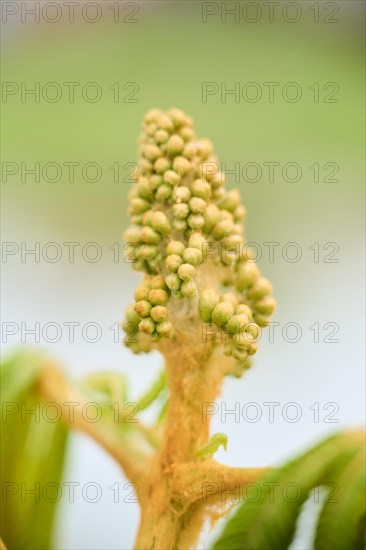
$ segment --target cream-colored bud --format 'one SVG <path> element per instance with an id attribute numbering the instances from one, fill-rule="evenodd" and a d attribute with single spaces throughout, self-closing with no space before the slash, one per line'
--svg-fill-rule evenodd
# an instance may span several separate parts
<path id="1" fill-rule="evenodd" d="M 248 305 L 244 304 L 239 304 L 236 309 L 235 312 L 237 314 L 245 314 L 250 320 L 252 317 L 252 311 L 250 307 Z"/>
<path id="2" fill-rule="evenodd" d="M 194 131 L 191 127 L 187 126 L 183 126 L 179 131 L 179 133 L 185 142 L 188 142 L 194 139 L 195 136 Z"/>
<path id="3" fill-rule="evenodd" d="M 225 176 L 223 172 L 218 171 L 210 177 L 210 182 L 212 186 L 214 189 L 218 189 L 219 188 L 225 184 Z"/>
<path id="4" fill-rule="evenodd" d="M 189 238 L 188 243 L 189 247 L 198 249 L 198 250 L 202 251 L 202 249 L 203 245 L 208 241 L 203 236 L 202 234 L 198 232 L 193 232 Z"/>
<path id="5" fill-rule="evenodd" d="M 205 222 L 203 215 L 199 214 L 190 214 L 187 220 L 189 227 L 190 227 L 194 230 L 196 230 L 200 229 L 204 226 Z"/>
<path id="6" fill-rule="evenodd" d="M 163 129 L 170 132 L 175 128 L 171 119 L 168 115 L 161 113 L 159 117 L 158 117 L 156 121 L 159 128 Z"/>
<path id="7" fill-rule="evenodd" d="M 157 332 L 153 332 L 153 333 L 149 335 L 149 339 L 154 343 L 158 343 L 161 339 L 161 337 Z"/>
<path id="8" fill-rule="evenodd" d="M 183 150 L 184 146 L 184 141 L 182 137 L 176 134 L 173 134 L 169 139 L 167 143 L 167 150 L 168 154 L 172 155 L 176 155 L 180 154 Z"/>
<path id="9" fill-rule="evenodd" d="M 268 316 L 272 314 L 275 308 L 276 304 L 276 302 L 272 296 L 264 296 L 264 297 L 255 303 L 255 310 L 259 313 L 263 315 Z"/>
<path id="10" fill-rule="evenodd" d="M 176 156 L 173 162 L 173 168 L 179 175 L 183 176 L 188 175 L 192 167 L 191 163 L 184 157 L 182 156 Z"/>
<path id="11" fill-rule="evenodd" d="M 245 220 L 247 212 L 246 213 L 246 208 L 242 205 L 238 205 L 235 210 L 233 214 L 234 214 L 234 217 L 235 221 L 241 221 Z"/>
<path id="12" fill-rule="evenodd" d="M 164 277 L 160 274 L 153 277 L 150 282 L 150 288 L 153 289 L 161 289 L 166 290 L 166 286 Z"/>
<path id="13" fill-rule="evenodd" d="M 165 143 L 169 138 L 169 133 L 165 130 L 160 129 L 155 133 L 154 137 L 156 142 L 160 144 L 163 143 Z"/>
<path id="14" fill-rule="evenodd" d="M 220 211 L 217 207 L 217 206 L 213 204 L 209 204 L 206 209 L 204 215 L 204 219 L 205 223 L 204 225 L 204 229 L 207 233 L 211 232 L 212 228 L 220 221 Z"/>
<path id="15" fill-rule="evenodd" d="M 173 223 L 174 229 L 179 232 L 184 232 L 187 230 L 188 226 L 186 221 L 185 220 L 175 219 Z"/>
<path id="16" fill-rule="evenodd" d="M 123 237 L 125 242 L 132 245 L 133 244 L 137 244 L 140 242 L 141 230 L 139 227 L 133 226 L 129 226 L 124 233 Z"/>
<path id="17" fill-rule="evenodd" d="M 260 277 L 252 287 L 248 290 L 247 295 L 249 299 L 259 300 L 259 299 L 269 295 L 272 293 L 272 286 L 270 282 L 266 278 L 262 277 Z"/>
<path id="18" fill-rule="evenodd" d="M 168 255 L 165 261 L 166 266 L 170 272 L 174 273 L 178 271 L 178 268 L 182 265 L 183 261 L 182 257 L 176 254 L 170 254 L 172 255 Z"/>
<path id="19" fill-rule="evenodd" d="M 155 145 L 151 144 L 145 146 L 143 152 L 145 157 L 151 162 L 153 162 L 157 159 L 162 156 L 162 153 L 160 148 Z"/>
<path id="20" fill-rule="evenodd" d="M 223 327 L 228 321 L 234 313 L 234 307 L 230 301 L 221 302 L 216 305 L 212 313 L 212 321 L 219 327 Z"/>
<path id="21" fill-rule="evenodd" d="M 141 260 L 151 260 L 157 256 L 158 250 L 156 246 L 154 245 L 146 245 L 148 244 L 140 246 L 137 252 L 137 257 Z"/>
<path id="22" fill-rule="evenodd" d="M 207 205 L 206 201 L 200 198 L 196 197 L 192 197 L 188 203 L 191 211 L 194 214 L 202 214 L 205 212 Z"/>
<path id="23" fill-rule="evenodd" d="M 237 347 L 233 346 L 232 350 L 232 354 L 235 359 L 241 362 L 243 362 L 246 360 L 247 356 L 247 351 L 240 349 Z"/>
<path id="24" fill-rule="evenodd" d="M 170 273 L 166 278 L 165 280 L 167 285 L 170 290 L 176 291 L 180 289 L 182 282 L 179 276 L 175 273 Z"/>
<path id="25" fill-rule="evenodd" d="M 150 123 L 156 122 L 158 120 L 162 113 L 161 112 L 159 109 L 151 109 L 145 114 L 144 118 L 144 122 L 149 124 Z"/>
<path id="26" fill-rule="evenodd" d="M 142 286 L 137 287 L 134 293 L 134 297 L 137 303 L 138 302 L 144 300 L 148 300 L 149 288 L 144 285 L 140 285 Z"/>
<path id="27" fill-rule="evenodd" d="M 213 236 L 218 240 L 220 240 L 227 236 L 231 234 L 232 230 L 233 224 L 230 220 L 226 219 L 225 219 L 216 224 L 213 230 Z"/>
<path id="28" fill-rule="evenodd" d="M 157 211 L 153 214 L 151 221 L 151 222 L 153 229 L 159 233 L 166 234 L 170 233 L 170 229 L 171 230 L 169 221 L 167 217 L 163 212 Z"/>
<path id="29" fill-rule="evenodd" d="M 164 174 L 163 178 L 164 182 L 172 186 L 173 186 L 177 185 L 180 181 L 181 180 L 181 176 L 174 171 L 172 170 L 167 170 Z"/>
<path id="30" fill-rule="evenodd" d="M 238 305 L 238 298 L 236 294 L 234 292 L 228 291 L 223 294 L 222 297 L 221 301 L 225 301 L 226 300 L 231 302 L 235 309 Z"/>
<path id="31" fill-rule="evenodd" d="M 211 186 L 205 181 L 201 179 L 196 179 L 198 180 L 193 181 L 191 186 L 192 194 L 196 197 L 203 199 L 207 201 L 210 197 L 211 195 Z"/>
<path id="32" fill-rule="evenodd" d="M 154 170 L 159 174 L 163 174 L 168 170 L 171 168 L 171 163 L 169 159 L 165 157 L 160 157 L 155 161 L 154 166 Z"/>
<path id="33" fill-rule="evenodd" d="M 161 235 L 160 235 L 150 227 L 146 226 L 142 228 L 141 233 L 141 239 L 144 243 L 151 244 L 158 244 L 161 240 Z"/>
<path id="34" fill-rule="evenodd" d="M 240 314 L 238 315 L 234 315 L 230 318 L 225 327 L 226 330 L 230 333 L 237 333 L 241 332 L 245 330 L 249 322 L 249 321 L 248 317 L 244 314 Z"/>
<path id="35" fill-rule="evenodd" d="M 181 110 L 177 108 L 173 108 L 168 111 L 168 113 L 171 119 L 176 127 L 179 127 L 185 123 L 186 117 L 185 113 Z"/>
<path id="36" fill-rule="evenodd" d="M 187 218 L 190 213 L 190 209 L 188 205 L 185 203 L 177 203 L 173 205 L 173 210 L 175 217 L 179 219 L 183 219 Z"/>
<path id="37" fill-rule="evenodd" d="M 172 240 L 168 242 L 167 247 L 167 253 L 168 255 L 173 254 L 182 255 L 185 249 L 185 245 L 180 241 Z"/>
<path id="38" fill-rule="evenodd" d="M 213 145 L 211 141 L 209 139 L 203 138 L 204 139 L 200 139 L 197 143 L 197 152 L 202 159 L 205 159 L 209 157 L 209 156 L 213 151 Z"/>
<path id="39" fill-rule="evenodd" d="M 173 193 L 172 197 L 177 203 L 188 202 L 191 197 L 191 192 L 189 188 L 184 186 L 180 187 L 176 187 L 173 191 Z"/>
<path id="40" fill-rule="evenodd" d="M 198 293 L 196 285 L 193 281 L 186 281 L 182 283 L 181 288 L 181 292 L 184 297 L 189 297 L 187 298 L 195 297 Z"/>
<path id="41" fill-rule="evenodd" d="M 193 142 L 189 142 L 185 144 L 182 154 L 184 157 L 190 160 L 191 160 L 195 157 L 197 153 L 197 149 L 195 144 Z"/>
<path id="42" fill-rule="evenodd" d="M 166 320 L 168 315 L 168 309 L 164 306 L 155 306 L 151 309 L 150 314 L 151 317 L 155 322 L 160 323 Z"/>
<path id="43" fill-rule="evenodd" d="M 162 184 L 157 190 L 155 194 L 155 198 L 158 202 L 162 202 L 170 197 L 172 193 L 172 189 L 171 185 L 166 184 Z"/>
<path id="44" fill-rule="evenodd" d="M 259 271 L 257 265 L 253 262 L 246 262 L 240 264 L 237 274 L 235 283 L 236 287 L 240 292 L 247 288 L 252 286 L 257 280 L 259 276 Z"/>
<path id="45" fill-rule="evenodd" d="M 156 328 L 157 333 L 162 336 L 168 336 L 172 329 L 172 325 L 170 321 L 163 321 L 157 323 Z"/>
<path id="46" fill-rule="evenodd" d="M 150 315 L 150 311 L 152 307 L 151 302 L 145 299 L 137 302 L 134 307 L 135 312 L 142 318 L 146 318 Z"/>
<path id="47" fill-rule="evenodd" d="M 183 263 L 178 269 L 178 274 L 181 279 L 185 281 L 187 281 L 191 279 L 194 275 L 195 274 L 195 270 L 194 266 L 189 263 Z"/>
<path id="48" fill-rule="evenodd" d="M 161 175 L 157 174 L 152 174 L 150 177 L 150 182 L 151 188 L 153 191 L 157 189 L 163 182 L 163 178 Z"/>
<path id="49" fill-rule="evenodd" d="M 138 326 L 140 331 L 145 334 L 149 334 L 148 335 L 153 333 L 155 329 L 155 323 L 149 316 L 148 318 L 142 319 Z"/>
<path id="50" fill-rule="evenodd" d="M 199 305 L 199 312 L 201 317 L 203 321 L 207 323 L 211 322 L 212 313 L 215 307 L 219 302 L 219 295 L 215 290 L 211 289 L 206 289 L 201 292 L 200 296 Z"/>
<path id="51" fill-rule="evenodd" d="M 188 263 L 194 266 L 198 266 L 202 261 L 202 252 L 196 248 L 190 247 L 189 247 L 184 250 L 183 254 L 183 258 L 184 262 Z"/>
<path id="52" fill-rule="evenodd" d="M 166 291 L 161 289 L 152 289 L 149 293 L 149 301 L 154 305 L 164 305 L 168 302 L 169 298 L 169 297 Z"/>
<path id="53" fill-rule="evenodd" d="M 240 203 L 240 193 L 238 189 L 234 189 L 225 193 L 223 197 L 218 204 L 219 208 L 228 210 L 232 212 L 233 212 Z"/>
<path id="54" fill-rule="evenodd" d="M 130 213 L 133 214 L 139 214 L 144 212 L 150 208 L 150 202 L 145 200 L 146 199 L 139 198 L 135 198 L 131 200 L 130 207 Z"/>

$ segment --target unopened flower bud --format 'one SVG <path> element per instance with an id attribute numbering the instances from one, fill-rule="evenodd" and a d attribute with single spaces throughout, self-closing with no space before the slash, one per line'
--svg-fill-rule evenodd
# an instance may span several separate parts
<path id="1" fill-rule="evenodd" d="M 166 184 L 162 184 L 157 190 L 155 194 L 155 199 L 159 202 L 163 202 L 168 199 L 171 196 L 172 192 L 172 188 L 170 185 Z"/>
<path id="2" fill-rule="evenodd" d="M 137 314 L 142 318 L 146 318 L 150 315 L 150 311 L 152 307 L 150 301 L 146 300 L 140 300 L 135 304 L 134 309 Z"/>
<path id="3" fill-rule="evenodd" d="M 173 223 L 174 229 L 179 232 L 184 232 L 186 231 L 188 226 L 186 221 L 185 220 L 175 219 Z"/>
<path id="4" fill-rule="evenodd" d="M 141 233 L 141 239 L 144 243 L 151 244 L 157 244 L 159 243 L 161 239 L 161 235 L 160 235 L 150 227 L 146 226 L 142 228 Z"/>
<path id="5" fill-rule="evenodd" d="M 155 161 L 154 166 L 154 170 L 159 174 L 163 174 L 168 170 L 171 168 L 171 163 L 169 159 L 165 157 L 160 157 Z"/>
<path id="6" fill-rule="evenodd" d="M 198 249 L 198 250 L 202 251 L 202 249 L 203 245 L 207 242 L 205 238 L 198 232 L 194 232 L 196 233 L 192 233 L 189 239 L 188 243 L 189 247 Z"/>
<path id="7" fill-rule="evenodd" d="M 166 291 L 161 289 L 152 289 L 149 293 L 149 301 L 154 305 L 165 305 L 168 301 L 169 297 Z"/>
<path id="8" fill-rule="evenodd" d="M 150 314 L 151 317 L 155 322 L 160 323 L 166 320 L 168 315 L 168 309 L 164 306 L 155 306 L 151 309 Z"/>
<path id="9" fill-rule="evenodd" d="M 156 246 L 152 245 L 149 245 L 145 244 L 147 245 L 142 245 L 138 250 L 137 255 L 140 260 L 151 260 L 157 256 L 158 250 Z"/>
<path id="10" fill-rule="evenodd" d="M 165 280 L 163 276 L 163 275 L 160 275 L 160 274 L 153 277 L 150 282 L 150 288 L 153 289 L 161 289 L 166 290 Z"/>
<path id="11" fill-rule="evenodd" d="M 151 221 L 153 229 L 159 233 L 166 234 L 170 233 L 170 225 L 169 221 L 167 217 L 163 212 L 157 211 L 153 214 Z"/>
<path id="12" fill-rule="evenodd" d="M 244 263 L 241 263 L 238 270 L 235 285 L 236 283 L 236 287 L 240 292 L 247 288 L 252 286 L 257 280 L 259 276 L 259 272 L 258 268 L 256 264 L 252 262 L 248 262 Z"/>
<path id="13" fill-rule="evenodd" d="M 203 215 L 199 214 L 190 214 L 187 219 L 188 224 L 193 230 L 197 230 L 202 228 L 204 226 L 205 222 Z"/>
<path id="14" fill-rule="evenodd" d="M 249 320 L 247 316 L 243 314 L 238 314 L 240 315 L 234 315 L 230 318 L 225 327 L 226 330 L 230 333 L 238 333 L 244 331 L 249 322 Z"/>
<path id="15" fill-rule="evenodd" d="M 183 219 L 187 218 L 190 213 L 190 211 L 189 206 L 185 203 L 177 203 L 173 205 L 173 211 L 175 216 L 179 219 Z"/>
<path id="16" fill-rule="evenodd" d="M 195 269 L 194 266 L 188 263 L 183 263 L 178 269 L 178 274 L 181 279 L 185 281 L 189 280 L 193 277 L 195 273 Z"/>
<path id="17" fill-rule="evenodd" d="M 194 266 L 198 266 L 202 261 L 202 255 L 201 251 L 196 248 L 189 247 L 188 246 L 183 253 L 183 258 L 184 262 L 191 264 Z"/>
<path id="18" fill-rule="evenodd" d="M 150 202 L 145 200 L 146 199 L 139 198 L 135 198 L 131 200 L 130 205 L 130 213 L 133 214 L 139 214 L 144 212 L 150 208 Z"/>
<path id="19" fill-rule="evenodd" d="M 183 264 L 183 260 L 182 257 L 176 254 L 170 254 L 172 255 L 168 255 L 165 261 L 166 266 L 170 272 L 174 273 L 177 272 L 179 267 Z"/>
<path id="20" fill-rule="evenodd" d="M 177 184 L 180 182 L 181 178 L 182 177 L 173 170 L 167 170 L 164 174 L 163 178 L 164 182 L 172 186 L 178 185 Z"/>
<path id="21" fill-rule="evenodd" d="M 201 179 L 198 179 L 193 182 L 191 186 L 192 194 L 196 197 L 203 199 L 206 201 L 210 199 L 211 193 L 211 186 L 205 181 Z"/>
<path id="22" fill-rule="evenodd" d="M 179 175 L 183 176 L 187 175 L 190 171 L 192 167 L 190 162 L 184 157 L 183 156 L 179 156 L 174 159 L 173 164 L 173 168 Z"/>
<path id="23" fill-rule="evenodd" d="M 223 327 L 228 321 L 234 313 L 234 307 L 230 301 L 221 302 L 216 305 L 212 313 L 212 321 L 219 327 Z"/>
<path id="24" fill-rule="evenodd" d="M 172 155 L 176 155 L 180 154 L 183 150 L 184 146 L 184 141 L 181 136 L 177 135 L 178 134 L 173 134 L 169 139 L 167 143 L 167 150 L 168 154 Z"/>
<path id="25" fill-rule="evenodd" d="M 266 278 L 262 277 L 260 277 L 252 287 L 248 290 L 247 295 L 249 299 L 253 299 L 258 300 L 263 297 L 271 294 L 272 292 L 272 286 L 270 282 Z"/>
<path id="26" fill-rule="evenodd" d="M 180 289 L 182 282 L 182 281 L 179 276 L 175 273 L 170 273 L 165 279 L 167 287 L 173 291 L 176 291 Z"/>
<path id="27" fill-rule="evenodd" d="M 218 204 L 219 208 L 228 210 L 232 212 L 233 212 L 240 203 L 240 193 L 238 189 L 234 189 L 224 194 L 224 195 Z"/>
<path id="28" fill-rule="evenodd" d="M 204 229 L 206 233 L 210 233 L 212 229 L 220 220 L 220 212 L 216 205 L 212 204 L 209 204 L 206 209 L 204 215 L 205 224 L 204 225 Z"/>
<path id="29" fill-rule="evenodd" d="M 151 145 L 146 145 L 144 148 L 144 156 L 150 161 L 154 161 L 163 155 L 159 147 L 155 146 L 157 145 L 149 144 Z"/>
<path id="30" fill-rule="evenodd" d="M 276 303 L 273 297 L 271 296 L 264 296 L 264 297 L 255 303 L 255 310 L 259 313 L 263 315 L 270 316 L 273 312 L 275 308 Z"/>
<path id="31" fill-rule="evenodd" d="M 142 319 L 138 326 L 140 331 L 143 333 L 148 335 L 153 333 L 155 329 L 155 325 L 156 326 L 153 320 L 149 317 L 148 318 Z"/>
<path id="32" fill-rule="evenodd" d="M 134 324 L 137 326 L 140 321 L 140 317 L 136 311 L 135 312 L 134 306 L 131 305 L 126 309 L 125 316 L 128 323 Z"/>
<path id="33" fill-rule="evenodd" d="M 154 136 L 157 143 L 165 143 L 169 138 L 169 133 L 165 130 L 159 129 L 155 134 Z"/>
<path id="34" fill-rule="evenodd" d="M 192 281 L 186 281 L 182 283 L 181 288 L 181 292 L 184 297 L 189 297 L 187 298 L 195 297 L 197 294 L 197 289 L 196 284 Z"/>
<path id="35" fill-rule="evenodd" d="M 176 187 L 173 191 L 172 197 L 174 201 L 178 203 L 183 203 L 181 202 L 187 203 L 191 197 L 191 192 L 188 187 L 182 186 L 180 187 Z"/>
<path id="36" fill-rule="evenodd" d="M 218 240 L 220 240 L 229 235 L 232 231 L 233 223 L 229 220 L 223 220 L 218 223 L 215 226 L 213 230 L 213 236 Z"/>
<path id="37" fill-rule="evenodd" d="M 200 198 L 196 197 L 192 197 L 188 203 L 191 211 L 195 214 L 203 214 L 206 209 L 207 205 L 206 201 Z"/>
<path id="38" fill-rule="evenodd" d="M 161 322 L 158 322 L 156 326 L 156 330 L 159 335 L 164 336 L 168 336 L 172 329 L 172 325 L 170 321 L 165 321 Z"/>
<path id="39" fill-rule="evenodd" d="M 134 297 L 137 303 L 138 302 L 144 300 L 148 300 L 149 288 L 144 285 L 140 285 L 142 286 L 137 287 L 134 293 Z"/>
<path id="40" fill-rule="evenodd" d="M 168 242 L 167 247 L 167 253 L 168 255 L 172 254 L 176 254 L 182 256 L 183 252 L 184 252 L 185 248 L 184 244 L 180 241 L 172 240 Z"/>
<path id="41" fill-rule="evenodd" d="M 201 292 L 200 296 L 199 305 L 199 312 L 201 317 L 203 321 L 207 323 L 211 322 L 212 313 L 215 307 L 219 302 L 219 296 L 215 290 L 211 289 L 206 289 Z"/>

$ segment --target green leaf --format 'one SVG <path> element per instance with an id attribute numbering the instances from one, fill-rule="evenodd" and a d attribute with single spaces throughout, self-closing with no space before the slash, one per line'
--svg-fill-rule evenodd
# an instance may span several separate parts
<path id="1" fill-rule="evenodd" d="M 280 468 L 270 471 L 249 488 L 254 490 L 245 493 L 245 502 L 228 522 L 222 534 L 214 545 L 214 550 L 283 550 L 289 546 L 294 536 L 297 521 L 302 506 L 315 486 L 333 481 L 328 476 L 331 471 L 337 470 L 337 466 L 347 465 L 359 451 L 360 445 L 359 436 L 352 433 L 331 436 L 303 455 Z"/>
<path id="2" fill-rule="evenodd" d="M 1 535 L 8 550 L 46 550 L 51 548 L 51 539 L 57 505 L 61 492 L 60 484 L 66 444 L 66 429 L 58 422 L 51 422 L 52 416 L 56 414 L 56 408 L 45 409 L 45 403 L 37 388 L 37 378 L 42 370 L 44 364 L 41 354 L 22 352 L 15 355 L 1 365 L 2 397 L 3 412 L 1 430 L 1 480 L 2 492 L 1 521 L 2 531 Z"/>
<path id="3" fill-rule="evenodd" d="M 318 520 L 315 542 L 314 546 L 316 550 L 327 550 L 331 548 L 333 550 L 357 550 L 364 547 L 364 531 L 366 508 L 366 488 L 365 449 L 361 447 L 359 451 L 349 462 L 344 469 L 336 479 L 336 491 L 332 498 L 326 501 Z"/>
<path id="4" fill-rule="evenodd" d="M 196 456 L 204 459 L 209 458 L 217 451 L 220 446 L 223 446 L 226 451 L 228 439 L 225 433 L 217 433 L 212 435 L 212 436 L 207 444 L 196 451 Z"/>

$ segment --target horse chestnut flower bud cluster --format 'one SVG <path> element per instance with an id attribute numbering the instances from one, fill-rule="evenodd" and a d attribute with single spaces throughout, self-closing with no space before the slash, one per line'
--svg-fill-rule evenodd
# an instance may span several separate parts
<path id="1" fill-rule="evenodd" d="M 139 166 L 135 181 L 129 195 L 129 212 L 132 224 L 125 232 L 124 239 L 134 250 L 133 268 L 144 273 L 144 279 L 135 292 L 135 304 L 127 309 L 124 327 L 128 334 L 136 337 L 126 339 L 134 352 L 148 351 L 163 338 L 178 338 L 175 325 L 180 311 L 195 311 L 197 321 L 214 326 L 225 338 L 214 338 L 214 345 L 222 345 L 225 354 L 232 357 L 245 369 L 250 363 L 248 358 L 256 352 L 258 336 L 262 327 L 266 326 L 275 307 L 271 284 L 263 277 L 245 245 L 242 222 L 246 214 L 238 189 L 226 190 L 225 176 L 219 169 L 219 163 L 210 140 L 196 138 L 192 119 L 178 108 L 164 112 L 153 109 L 146 114 L 139 146 Z"/>

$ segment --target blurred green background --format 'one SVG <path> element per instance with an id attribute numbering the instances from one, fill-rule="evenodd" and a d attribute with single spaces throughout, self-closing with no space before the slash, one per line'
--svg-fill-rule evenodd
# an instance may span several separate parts
<path id="1" fill-rule="evenodd" d="M 331 11 L 318 2 L 320 23 L 314 23 L 313 2 L 301 2 L 302 17 L 294 24 L 281 17 L 283 2 L 272 24 L 262 3 L 262 17 L 255 23 L 228 16 L 224 23 L 219 12 L 202 21 L 203 2 L 138 2 L 120 12 L 120 22 L 114 24 L 109 2 L 103 2 L 103 15 L 97 23 L 83 21 L 77 8 L 74 24 L 63 19 L 56 23 L 22 23 L 17 15 L 3 25 L 2 80 L 6 83 L 26 84 L 28 88 L 56 81 L 63 92 L 59 102 L 36 101 L 29 95 L 23 103 L 20 93 L 8 96 L 2 107 L 2 162 L 34 164 L 96 162 L 103 170 L 99 182 L 85 182 L 79 166 L 75 170 L 75 181 L 70 183 L 66 167 L 59 182 L 35 181 L 30 174 L 21 182 L 21 171 L 2 181 L 2 241 L 28 244 L 31 249 L 34 243 L 97 242 L 104 251 L 100 262 L 88 263 L 77 252 L 74 264 L 67 261 L 66 252 L 58 263 L 22 261 L 18 253 L 3 263 L 4 302 L 2 319 L 9 322 L 100 322 L 104 336 L 95 344 L 86 343 L 80 336 L 71 344 L 64 335 L 55 345 L 41 340 L 40 345 L 62 358 L 75 376 L 102 367 L 122 369 L 129 374 L 132 386 L 137 393 L 155 373 L 160 364 L 159 356 L 135 357 L 115 342 L 109 326 L 120 320 L 139 278 L 126 263 L 114 261 L 110 246 L 119 241 L 127 224 L 128 163 L 136 162 L 136 145 L 144 112 L 151 108 L 180 107 L 195 118 L 197 134 L 212 139 L 219 157 L 232 170 L 235 164 L 258 163 L 264 172 L 258 182 L 228 176 L 228 187 L 239 186 L 248 212 L 246 231 L 248 240 L 258 242 L 263 252 L 259 267 L 273 283 L 279 306 L 275 320 L 283 325 L 290 321 L 299 323 L 304 334 L 296 346 L 277 336 L 273 344 L 264 340 L 253 370 L 243 382 L 229 381 L 222 396 L 229 404 L 238 401 L 298 401 L 305 411 L 314 402 L 339 404 L 339 423 L 335 426 L 312 422 L 311 416 L 303 416 L 301 423 L 220 424 L 219 417 L 215 429 L 229 433 L 229 452 L 218 457 L 232 464 L 277 462 L 335 427 L 353 425 L 363 421 L 363 299 L 364 99 L 363 2 L 335 2 L 337 22 L 325 22 Z M 135 505 L 115 506 L 111 500 L 91 507 L 80 501 L 73 509 L 64 502 L 58 538 L 58 548 L 130 548 L 138 519 Z M 108 459 L 89 442 L 77 440 L 70 455 L 69 479 L 88 480 L 100 477 L 107 486 L 121 475 Z M 256 104 L 228 95 L 223 102 L 218 93 L 202 100 L 202 83 L 213 82 L 232 90 L 238 81 L 241 89 L 248 82 L 257 82 L 264 94 Z M 333 322 L 339 324 L 338 344 L 326 344 L 323 332 L 317 345 L 308 326 Z M 280 252 L 287 242 L 297 242 L 303 253 L 298 263 L 285 262 Z M 97 103 L 84 101 L 79 90 L 88 82 L 96 82 L 103 92 Z M 284 100 L 280 91 L 289 81 L 298 83 L 303 96 L 296 104 Z M 280 175 L 283 164 L 297 162 L 303 172 L 298 182 L 288 182 Z M 325 182 L 325 163 L 335 163 L 339 168 L 336 182 Z M 324 263 L 329 241 L 338 245 L 337 263 Z M 332 88 L 322 89 L 330 81 L 340 86 L 334 103 L 323 102 Z M 269 182 L 265 161 L 281 163 L 273 182 Z M 69 103 L 65 82 L 79 82 L 74 103 Z M 265 242 L 279 242 L 274 262 L 270 262 Z M 124 84 L 133 82 L 136 103 L 122 102 L 133 88 L 123 89 Z M 280 82 L 270 103 L 265 82 Z M 116 103 L 110 86 L 118 81 L 122 99 Z M 320 260 L 317 264 L 309 247 L 318 242 L 320 247 Z M 12 348 L 22 340 L 20 331 L 5 344 Z M 120 165 L 120 180 L 115 183 L 110 165 Z M 320 165 L 320 182 L 314 182 L 313 163 Z M 121 20 L 136 9 L 136 24 Z M 320 100 L 316 103 L 311 88 L 319 82 Z M 100 533 L 101 514 L 106 528 L 103 537 Z M 243 443 L 246 437 L 256 443 L 250 447 Z M 111 473 L 104 473 L 106 463 Z"/>

